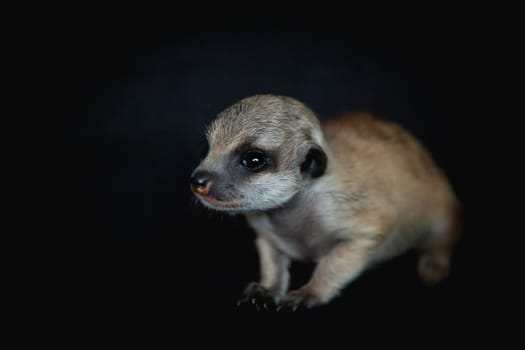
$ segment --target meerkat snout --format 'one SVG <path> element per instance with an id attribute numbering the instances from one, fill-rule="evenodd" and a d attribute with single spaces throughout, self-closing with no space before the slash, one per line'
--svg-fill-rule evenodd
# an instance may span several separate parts
<path id="1" fill-rule="evenodd" d="M 371 266 L 413 249 L 421 254 L 417 272 L 425 282 L 436 283 L 447 276 L 453 250 L 460 233 L 460 204 L 444 172 L 436 165 L 428 152 L 416 138 L 399 125 L 365 113 L 351 113 L 320 123 L 312 110 L 293 98 L 270 95 L 256 95 L 244 99 L 222 111 L 206 129 L 207 148 L 191 178 L 191 189 L 205 206 L 220 211 L 243 214 L 257 235 L 256 243 L 259 255 L 260 269 L 259 282 L 249 283 L 241 301 L 292 307 L 303 305 L 310 307 L 329 303 L 348 284 Z M 289 264 L 295 260 L 309 260 L 317 263 L 311 279 L 298 290 L 289 291 Z"/>
<path id="2" fill-rule="evenodd" d="M 193 192 L 199 195 L 204 196 L 208 195 L 209 191 L 210 191 L 211 181 L 211 177 L 210 173 L 203 171 L 196 171 L 191 177 L 190 181 L 191 183 L 191 188 Z"/>

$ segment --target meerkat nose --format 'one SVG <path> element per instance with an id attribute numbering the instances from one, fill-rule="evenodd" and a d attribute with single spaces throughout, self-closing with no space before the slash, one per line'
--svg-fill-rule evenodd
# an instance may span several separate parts
<path id="1" fill-rule="evenodd" d="M 210 190 L 211 183 L 210 179 L 210 175 L 208 172 L 204 171 L 196 171 L 192 176 L 190 180 L 191 184 L 192 191 L 193 191 L 198 194 L 204 196 L 208 194 Z"/>

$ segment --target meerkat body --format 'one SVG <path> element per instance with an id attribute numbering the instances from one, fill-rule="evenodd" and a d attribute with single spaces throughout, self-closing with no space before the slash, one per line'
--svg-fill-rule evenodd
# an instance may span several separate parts
<path id="1" fill-rule="evenodd" d="M 452 252 L 459 233 L 459 203 L 444 173 L 437 167 L 424 147 L 409 133 L 400 126 L 363 113 L 348 114 L 320 123 L 311 110 L 298 101 L 287 97 L 260 95 L 244 99 L 220 114 L 207 132 L 211 150 L 193 175 L 192 188 L 205 205 L 215 209 L 244 214 L 256 233 L 261 275 L 259 283 L 251 283 L 245 291 L 245 298 L 267 300 L 294 307 L 301 303 L 312 306 L 328 303 L 338 292 L 372 265 L 414 249 L 420 252 L 419 273 L 426 282 L 435 283 L 447 275 Z M 298 289 L 288 293 L 289 279 L 288 266 L 292 260 L 310 260 L 317 263 L 310 281 Z"/>

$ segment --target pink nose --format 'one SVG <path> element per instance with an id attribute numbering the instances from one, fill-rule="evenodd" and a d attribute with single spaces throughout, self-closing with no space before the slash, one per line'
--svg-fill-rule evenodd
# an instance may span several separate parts
<path id="1" fill-rule="evenodd" d="M 211 185 L 210 177 L 208 173 L 203 171 L 197 171 L 191 178 L 191 187 L 192 191 L 202 196 L 206 196 L 209 193 Z"/>

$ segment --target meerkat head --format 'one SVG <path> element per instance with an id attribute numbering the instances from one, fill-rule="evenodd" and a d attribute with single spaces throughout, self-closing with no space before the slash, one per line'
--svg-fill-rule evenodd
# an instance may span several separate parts
<path id="1" fill-rule="evenodd" d="M 288 97 L 268 95 L 256 95 L 244 99 L 231 106 L 219 114 L 206 130 L 207 148 L 200 163 L 191 176 L 191 188 L 204 205 L 217 210 L 240 212 L 269 210 L 282 206 L 305 186 L 324 174 L 327 162 L 323 137 L 318 120 L 312 111 L 298 101 Z"/>

